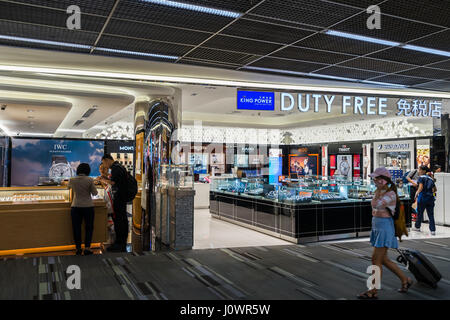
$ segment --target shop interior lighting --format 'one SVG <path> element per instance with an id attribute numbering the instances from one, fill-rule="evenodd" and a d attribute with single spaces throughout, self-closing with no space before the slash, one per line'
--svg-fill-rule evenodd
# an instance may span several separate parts
<path id="1" fill-rule="evenodd" d="M 133 80 L 137 79 L 149 81 L 157 81 L 169 83 L 178 83 L 221 86 L 243 87 L 259 89 L 280 90 L 287 90 L 317 92 L 330 91 L 338 93 L 366 94 L 408 96 L 415 96 L 450 99 L 450 93 L 419 90 L 394 90 L 394 88 L 361 88 L 325 85 L 297 84 L 288 84 L 265 82 L 254 82 L 234 80 L 228 80 L 205 78 L 174 76 L 156 75 L 140 73 L 128 73 L 116 72 L 96 71 L 77 69 L 56 68 L 12 65 L 0 65 L 0 71 L 30 72 L 34 73 L 38 72 L 50 74 L 55 74 L 77 76 L 122 79 Z"/>
<path id="2" fill-rule="evenodd" d="M 77 129 L 79 130 L 75 129 L 59 129 L 56 131 L 61 132 L 68 132 L 79 133 L 83 133 L 87 130 Z"/>
<path id="3" fill-rule="evenodd" d="M 224 10 L 217 9 L 203 6 L 195 5 L 176 1 L 160 0 L 140 0 L 143 2 L 172 7 L 186 10 L 195 11 L 203 13 L 222 16 L 232 18 L 238 18 L 243 14 L 235 12 Z"/>
<path id="4" fill-rule="evenodd" d="M 16 37 L 12 36 L 0 35 L 0 39 L 7 40 L 17 41 L 21 42 L 32 43 L 44 44 L 58 46 L 90 50 L 92 46 L 78 44 L 61 42 L 42 40 L 34 39 L 30 38 Z M 96 51 L 100 51 L 113 53 L 117 53 L 129 55 L 144 56 L 148 57 L 168 59 L 173 60 L 177 60 L 179 57 L 176 56 L 164 55 L 149 53 L 138 52 L 122 50 L 114 49 L 100 47 L 95 49 Z"/>
<path id="5" fill-rule="evenodd" d="M 368 42 L 385 45 L 387 46 L 398 47 L 405 49 L 422 52 L 432 54 L 445 56 L 450 58 L 450 52 L 418 46 L 406 44 L 402 44 L 398 42 L 391 41 L 380 39 L 369 37 L 354 34 L 338 31 L 332 30 L 328 30 L 324 33 L 326 34 L 346 38 Z"/>
<path id="6" fill-rule="evenodd" d="M 42 136 L 48 136 L 50 137 L 54 135 L 53 133 L 34 133 L 20 132 L 14 133 L 16 132 L 11 132 L 10 136 Z"/>

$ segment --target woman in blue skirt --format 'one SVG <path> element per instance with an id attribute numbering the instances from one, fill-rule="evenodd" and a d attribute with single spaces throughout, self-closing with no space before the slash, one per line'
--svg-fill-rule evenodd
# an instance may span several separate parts
<path id="1" fill-rule="evenodd" d="M 380 280 L 381 282 L 382 267 L 383 265 L 395 274 L 401 280 L 402 286 L 398 291 L 405 294 L 413 283 L 412 279 L 405 276 L 398 266 L 388 258 L 387 252 L 389 248 L 398 248 L 398 243 L 395 234 L 395 230 L 393 217 L 398 199 L 396 184 L 392 182 L 390 173 L 385 167 L 379 167 L 371 175 L 377 188 L 371 203 L 372 207 L 372 228 L 370 241 L 374 249 L 372 256 L 372 264 L 380 269 Z M 358 298 L 363 299 L 377 299 L 377 283 L 374 288 L 359 295 Z"/>

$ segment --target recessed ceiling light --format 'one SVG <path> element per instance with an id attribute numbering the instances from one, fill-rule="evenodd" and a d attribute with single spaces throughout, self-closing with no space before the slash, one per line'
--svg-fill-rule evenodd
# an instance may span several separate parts
<path id="1" fill-rule="evenodd" d="M 330 35 L 347 38 L 350 39 L 363 41 L 368 42 L 385 45 L 388 46 L 397 46 L 401 44 L 398 42 L 391 41 L 380 39 L 353 34 L 339 31 L 332 30 L 328 30 L 324 33 Z"/>
<path id="2" fill-rule="evenodd" d="M 98 47 L 94 49 L 97 51 L 100 51 L 114 53 L 125 54 L 130 55 L 143 56 L 155 58 L 159 58 L 172 60 L 176 60 L 179 58 L 178 56 L 164 55 L 152 53 L 139 52 L 133 51 L 122 50 L 107 48 Z"/>
<path id="3" fill-rule="evenodd" d="M 223 16 L 233 18 L 239 18 L 242 14 L 240 13 L 224 10 L 217 9 L 208 7 L 190 4 L 185 3 L 181 2 L 164 0 L 141 0 L 141 1 L 155 4 L 173 7 L 181 9 L 195 11 L 203 13 Z"/>
<path id="4" fill-rule="evenodd" d="M 28 109 L 27 112 L 30 113 L 35 111 L 31 109 Z"/>
<path id="5" fill-rule="evenodd" d="M 0 35 L 0 39 L 18 41 L 22 42 L 35 43 L 53 45 L 58 46 L 69 47 L 86 49 L 90 49 L 91 47 L 92 46 L 86 45 L 76 44 L 70 43 L 51 41 L 43 40 L 28 38 L 19 37 L 3 35 Z"/>
<path id="6" fill-rule="evenodd" d="M 331 30 L 327 30 L 325 33 L 330 35 L 362 41 L 380 44 L 388 46 L 398 47 L 410 50 L 439 55 L 450 57 L 450 52 L 441 50 L 434 49 L 418 46 L 406 44 L 404 45 L 399 42 L 397 42 L 369 37 L 339 31 Z"/>

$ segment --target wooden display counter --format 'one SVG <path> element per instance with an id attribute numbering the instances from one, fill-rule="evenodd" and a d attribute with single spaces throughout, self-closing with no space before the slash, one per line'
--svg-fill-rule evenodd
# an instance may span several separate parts
<path id="1" fill-rule="evenodd" d="M 32 187 L 14 188 L 0 188 L 0 198 L 4 198 L 0 205 L 0 255 L 70 250 L 75 249 L 73 236 L 71 216 L 70 212 L 71 208 L 69 190 L 64 187 Z M 91 247 L 97 247 L 107 240 L 107 212 L 105 202 L 100 199 L 94 200 L 95 214 L 93 238 Z M 56 194 L 60 197 L 64 197 L 64 200 L 48 200 Z M 5 201 L 5 198 L 14 194 L 16 201 Z M 42 200 L 29 200 L 30 194 L 34 196 L 38 195 Z M 17 198 L 22 196 L 29 199 L 18 203 Z M 84 222 L 82 228 L 82 238 L 84 242 Z"/>

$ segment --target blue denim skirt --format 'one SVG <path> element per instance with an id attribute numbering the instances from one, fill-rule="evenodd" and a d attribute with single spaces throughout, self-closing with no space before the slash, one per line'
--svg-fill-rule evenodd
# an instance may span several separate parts
<path id="1" fill-rule="evenodd" d="M 381 247 L 394 248 L 398 248 L 398 242 L 395 234 L 394 219 L 390 218 L 372 217 L 372 228 L 371 232 L 370 241 L 373 247 Z"/>

